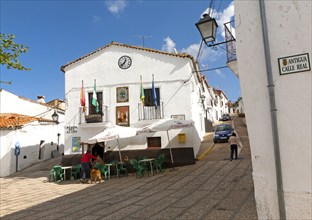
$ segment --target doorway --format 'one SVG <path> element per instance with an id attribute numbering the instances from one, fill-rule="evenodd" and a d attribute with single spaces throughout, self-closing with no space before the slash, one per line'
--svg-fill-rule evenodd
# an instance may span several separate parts
<path id="1" fill-rule="evenodd" d="M 104 145 L 105 147 L 104 143 L 96 143 L 92 148 L 92 155 L 97 156 L 99 155 L 101 158 L 102 160 L 104 156 Z"/>

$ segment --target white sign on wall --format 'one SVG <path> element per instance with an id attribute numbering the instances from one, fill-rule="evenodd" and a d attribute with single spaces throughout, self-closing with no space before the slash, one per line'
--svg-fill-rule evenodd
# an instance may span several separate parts
<path id="1" fill-rule="evenodd" d="M 280 74 L 281 75 L 306 71 L 310 71 L 311 69 L 311 67 L 308 53 L 304 53 L 306 54 L 302 54 L 291 56 L 279 58 L 278 59 Z"/>

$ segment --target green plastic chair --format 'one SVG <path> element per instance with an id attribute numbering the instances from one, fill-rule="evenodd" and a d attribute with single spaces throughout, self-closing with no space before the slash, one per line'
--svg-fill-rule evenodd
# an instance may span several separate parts
<path id="1" fill-rule="evenodd" d="M 54 169 L 51 169 L 49 172 L 48 181 L 51 182 L 53 182 L 51 181 L 55 182 L 55 174 Z M 52 177 L 52 181 L 51 180 Z"/>
<path id="2" fill-rule="evenodd" d="M 73 176 L 75 180 L 76 180 L 78 176 L 79 176 L 81 172 L 82 164 L 77 164 L 77 165 L 73 167 L 71 172 L 71 176 Z"/>
<path id="3" fill-rule="evenodd" d="M 114 166 L 111 166 L 111 174 L 114 173 L 112 174 L 116 177 L 117 175 L 118 177 L 120 173 L 118 161 L 116 160 L 115 160 L 110 163 L 114 164 Z M 117 163 L 117 167 L 116 165 Z"/>
<path id="4" fill-rule="evenodd" d="M 108 176 L 109 172 L 108 171 L 108 167 L 106 165 L 102 164 L 98 164 L 95 166 L 95 170 L 96 169 L 100 170 L 102 176 L 107 180 L 108 180 Z"/>
<path id="5" fill-rule="evenodd" d="M 140 177 L 140 178 L 144 176 L 144 173 L 146 170 L 145 166 L 141 164 L 135 159 L 131 159 L 130 162 L 130 163 L 135 171 L 136 171 L 136 177 Z"/>
<path id="6" fill-rule="evenodd" d="M 119 175 L 119 176 L 123 175 L 121 176 L 128 176 L 128 171 L 127 170 L 126 163 L 123 163 L 118 165 Z"/>
<path id="7" fill-rule="evenodd" d="M 162 174 L 164 172 L 163 170 L 163 166 L 165 158 L 165 155 L 164 154 L 160 154 L 155 160 L 153 166 L 156 172 L 159 170 Z"/>
<path id="8" fill-rule="evenodd" d="M 54 181 L 63 181 L 64 179 L 64 172 L 62 168 L 60 167 L 62 166 L 55 166 L 53 167 L 54 175 Z"/>

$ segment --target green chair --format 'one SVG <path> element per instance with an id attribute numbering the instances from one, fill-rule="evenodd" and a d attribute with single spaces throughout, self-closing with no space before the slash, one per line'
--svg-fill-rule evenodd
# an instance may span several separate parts
<path id="1" fill-rule="evenodd" d="M 54 166 L 53 169 L 53 181 L 63 181 L 64 179 L 64 172 L 61 166 Z M 49 172 L 52 173 L 52 170 Z"/>
<path id="2" fill-rule="evenodd" d="M 71 172 L 71 176 L 73 176 L 75 180 L 76 180 L 78 176 L 80 176 L 82 165 L 83 164 L 77 164 L 77 165 L 73 167 Z"/>
<path id="3" fill-rule="evenodd" d="M 108 171 L 108 167 L 106 165 L 102 164 L 98 164 L 95 166 L 95 170 L 96 169 L 100 170 L 102 176 L 107 180 L 108 180 L 108 176 L 109 172 Z"/>
<path id="4" fill-rule="evenodd" d="M 48 180 L 49 182 L 52 182 L 53 181 L 54 183 L 55 181 L 55 174 L 54 169 L 51 169 L 49 173 Z M 52 181 L 51 181 L 51 177 L 52 179 Z"/>
<path id="5" fill-rule="evenodd" d="M 155 170 L 156 173 L 158 170 L 162 173 L 164 172 L 163 170 L 163 166 L 165 158 L 165 155 L 164 154 L 160 154 L 155 160 L 153 166 Z"/>
<path id="6" fill-rule="evenodd" d="M 128 171 L 127 170 L 126 163 L 121 163 L 123 164 L 119 164 L 118 167 L 119 173 L 119 177 L 120 175 L 124 176 L 128 176 Z"/>
<path id="7" fill-rule="evenodd" d="M 117 160 L 113 160 L 111 163 L 115 165 L 113 166 L 111 166 L 111 176 L 113 172 L 113 175 L 115 175 L 115 177 L 119 176 L 120 172 L 119 168 L 119 164 Z"/>
<path id="8" fill-rule="evenodd" d="M 143 175 L 144 177 L 144 173 L 146 170 L 145 166 L 141 164 L 135 159 L 131 159 L 130 162 L 130 163 L 135 171 L 136 171 L 136 177 L 140 177 L 140 179 Z"/>

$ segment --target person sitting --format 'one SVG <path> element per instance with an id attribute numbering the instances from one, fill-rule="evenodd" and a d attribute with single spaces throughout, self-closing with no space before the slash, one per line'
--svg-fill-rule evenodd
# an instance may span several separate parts
<path id="1" fill-rule="evenodd" d="M 101 157 L 98 155 L 96 159 L 96 160 L 93 161 L 93 166 L 96 170 L 97 166 L 97 165 L 101 164 L 105 164 L 104 163 Z"/>

